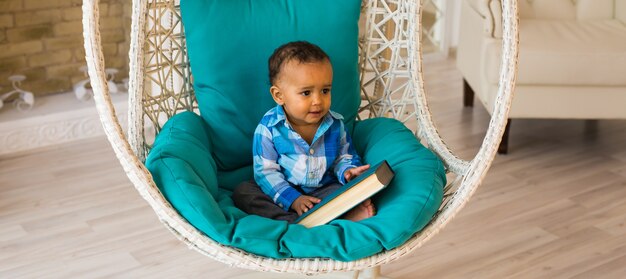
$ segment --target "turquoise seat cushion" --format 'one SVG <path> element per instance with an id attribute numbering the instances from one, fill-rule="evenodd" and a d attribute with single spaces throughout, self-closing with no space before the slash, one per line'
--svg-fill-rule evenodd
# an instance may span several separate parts
<path id="1" fill-rule="evenodd" d="M 269 92 L 268 59 L 276 48 L 290 41 L 305 40 L 318 45 L 330 56 L 333 68 L 332 110 L 339 112 L 348 120 L 347 126 L 353 125 L 360 101 L 358 62 L 358 21 L 360 13 L 361 0 L 319 0 L 313 1 L 297 0 L 181 0 L 181 10 L 195 92 L 199 105 L 199 109 L 211 132 L 209 136 L 217 148 L 213 151 L 216 165 L 221 170 L 235 170 L 252 164 L 251 139 L 260 118 L 275 104 Z"/>
<path id="2" fill-rule="evenodd" d="M 234 206 L 229 188 L 221 186 L 240 182 L 252 178 L 252 170 L 248 166 L 229 172 L 220 172 L 212 154 L 217 147 L 210 137 L 211 130 L 202 118 L 192 112 L 185 112 L 174 116 L 166 123 L 157 137 L 146 161 L 146 165 L 164 196 L 180 214 L 199 230 L 219 243 L 239 248 L 258 255 L 273 258 L 286 258 L 321 257 L 344 261 L 356 260 L 400 245 L 428 223 L 441 204 L 446 177 L 442 163 L 432 152 L 424 147 L 404 125 L 394 119 L 378 118 L 355 122 L 352 141 L 366 163 L 375 163 L 387 159 L 396 174 L 389 186 L 373 198 L 378 211 L 376 216 L 358 222 L 335 220 L 326 225 L 308 229 L 303 226 L 246 214 Z"/>

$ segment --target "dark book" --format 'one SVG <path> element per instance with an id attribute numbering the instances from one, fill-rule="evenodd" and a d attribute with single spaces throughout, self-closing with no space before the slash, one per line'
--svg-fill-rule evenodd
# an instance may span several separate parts
<path id="1" fill-rule="evenodd" d="M 371 167 L 368 170 L 352 180 L 324 199 L 310 210 L 299 217 L 295 222 L 310 228 L 316 226 L 325 224 L 335 219 L 367 199 L 387 186 L 395 174 L 387 162 L 383 161 Z"/>

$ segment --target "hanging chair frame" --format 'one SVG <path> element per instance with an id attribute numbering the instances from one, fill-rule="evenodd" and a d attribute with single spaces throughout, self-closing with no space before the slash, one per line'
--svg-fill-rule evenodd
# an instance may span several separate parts
<path id="1" fill-rule="evenodd" d="M 470 161 L 464 161 L 452 153 L 441 138 L 433 122 L 426 99 L 422 69 L 421 18 L 423 0 L 363 0 L 363 7 L 367 12 L 366 33 L 359 43 L 362 56 L 360 62 L 362 87 L 365 105 L 360 112 L 374 116 L 394 116 L 399 118 L 408 115 L 416 118 L 418 124 L 417 133 L 420 139 L 444 161 L 448 171 L 456 174 L 456 178 L 445 187 L 444 202 L 429 224 L 399 247 L 355 261 L 345 262 L 321 258 L 301 258 L 275 259 L 262 257 L 215 242 L 187 222 L 160 193 L 149 172 L 143 164 L 149 146 L 146 142 L 144 125 L 145 117 L 149 118 L 156 133 L 165 119 L 180 111 L 197 109 L 194 96 L 184 42 L 184 35 L 153 30 L 155 38 L 170 38 L 169 49 L 168 71 L 176 71 L 182 75 L 182 84 L 166 78 L 161 80 L 161 89 L 172 91 L 174 87 L 183 88 L 176 97 L 165 100 L 154 99 L 149 86 L 153 85 L 148 77 L 151 72 L 163 70 L 162 65 L 152 69 L 145 66 L 151 55 L 158 55 L 150 52 L 164 47 L 152 45 L 146 39 L 147 33 L 151 32 L 147 26 L 149 10 L 173 4 L 165 0 L 150 2 L 133 0 L 130 55 L 128 139 L 124 134 L 115 112 L 108 89 L 100 36 L 98 0 L 83 0 L 83 31 L 87 64 L 98 112 L 106 135 L 127 175 L 143 198 L 147 201 L 162 222 L 179 239 L 195 250 L 216 260 L 232 266 L 262 271 L 314 274 L 341 271 L 361 270 L 378 266 L 396 260 L 420 247 L 443 228 L 462 209 L 485 176 L 494 158 L 507 121 L 516 78 L 518 55 L 518 25 L 517 0 L 501 0 L 503 18 L 502 53 L 499 86 L 494 109 L 485 137 L 475 157 Z M 392 96 L 396 91 L 389 87 L 396 82 L 390 80 L 402 76 L 405 81 L 403 94 L 410 94 L 410 100 L 399 100 Z M 167 104 L 170 110 L 154 114 L 145 113 L 160 102 Z M 170 20 L 171 27 L 182 29 L 180 21 Z M 366 91 L 373 87 L 376 94 L 368 95 Z M 156 17 L 159 25 L 168 24 L 160 18 Z M 179 19 L 180 15 L 173 13 L 169 19 Z M 387 39 L 384 34 L 394 34 L 395 38 Z M 397 36 L 404 36 L 404 40 L 398 40 Z M 380 55 L 387 50 L 389 55 Z M 391 20 L 393 24 L 384 24 Z"/>

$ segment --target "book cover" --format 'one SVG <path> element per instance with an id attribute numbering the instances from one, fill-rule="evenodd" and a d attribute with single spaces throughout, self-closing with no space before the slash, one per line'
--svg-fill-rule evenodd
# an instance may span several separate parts
<path id="1" fill-rule="evenodd" d="M 310 210 L 299 217 L 295 222 L 306 226 L 311 227 L 324 224 L 335 219 L 373 195 L 388 185 L 394 175 L 393 171 L 386 160 L 371 167 L 366 171 L 343 186 L 333 193 L 325 198 Z"/>

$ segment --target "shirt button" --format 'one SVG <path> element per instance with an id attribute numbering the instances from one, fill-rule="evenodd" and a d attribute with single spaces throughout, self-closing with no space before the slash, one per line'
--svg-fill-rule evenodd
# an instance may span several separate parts
<path id="1" fill-rule="evenodd" d="M 315 153 L 314 149 L 311 148 L 309 151 L 310 155 L 313 155 Z"/>

